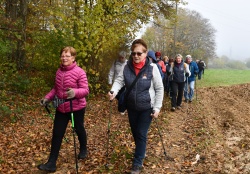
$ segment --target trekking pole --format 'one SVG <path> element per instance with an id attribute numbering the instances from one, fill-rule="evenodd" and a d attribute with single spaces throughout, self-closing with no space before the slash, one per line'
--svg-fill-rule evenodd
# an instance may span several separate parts
<path id="1" fill-rule="evenodd" d="M 112 113 L 112 100 L 110 100 L 110 113 L 108 123 L 107 132 L 107 136 L 106 151 L 106 163 L 105 166 L 107 170 L 109 167 L 108 161 L 109 151 L 109 146 L 110 132 L 111 117 Z M 110 91 L 111 94 L 113 94 L 113 91 Z"/>
<path id="2" fill-rule="evenodd" d="M 170 95 L 170 88 L 169 77 L 167 77 L 167 96 L 169 99 Z"/>
<path id="3" fill-rule="evenodd" d="M 187 88 L 186 87 L 187 90 L 187 95 L 189 92 L 189 88 L 188 81 L 188 77 L 186 78 L 187 84 L 186 82 Z M 187 115 L 188 113 L 188 104 L 189 100 L 187 103 Z"/>
<path id="4" fill-rule="evenodd" d="M 52 116 L 51 111 L 49 109 L 49 105 L 47 102 L 45 105 L 45 108 L 49 115 L 52 120 L 54 121 L 54 116 Z M 68 139 L 65 137 L 63 137 L 67 144 L 68 143 L 69 143 Z"/>
<path id="5" fill-rule="evenodd" d="M 45 107 L 45 108 L 49 115 L 52 120 L 54 120 L 54 117 L 52 115 L 50 109 L 49 111 L 49 106 L 46 102 Z"/>
<path id="6" fill-rule="evenodd" d="M 76 150 L 76 146 L 75 133 L 74 119 L 73 108 L 72 104 L 72 100 L 71 98 L 70 103 L 71 116 L 72 130 L 74 143 L 74 147 L 75 157 L 76 171 L 77 174 L 78 174 L 78 163 Z"/>
<path id="7" fill-rule="evenodd" d="M 158 122 L 156 117 L 155 120 L 157 128 L 161 142 L 163 149 L 166 161 L 167 160 L 173 161 L 174 159 L 172 157 L 168 156 L 164 145 L 163 139 L 160 128 L 159 127 Z M 152 113 L 153 115 L 155 111 L 152 111 Z"/>
<path id="8" fill-rule="evenodd" d="M 196 102 L 197 100 L 197 84 L 196 83 L 197 83 L 196 79 L 196 75 L 195 77 L 195 87 L 196 97 Z"/>

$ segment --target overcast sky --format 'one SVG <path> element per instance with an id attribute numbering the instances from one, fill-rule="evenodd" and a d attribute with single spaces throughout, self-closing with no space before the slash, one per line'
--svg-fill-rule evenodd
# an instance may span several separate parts
<path id="1" fill-rule="evenodd" d="M 250 0 L 186 0 L 189 4 L 183 7 L 188 9 L 197 11 L 201 14 L 203 18 L 209 19 L 211 25 L 217 30 L 216 35 L 216 40 L 217 48 L 216 52 L 218 56 L 225 55 L 232 59 L 244 60 L 246 58 L 250 58 Z"/>

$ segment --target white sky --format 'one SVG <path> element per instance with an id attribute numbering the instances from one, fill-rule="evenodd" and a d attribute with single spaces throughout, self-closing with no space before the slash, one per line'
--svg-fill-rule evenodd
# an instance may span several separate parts
<path id="1" fill-rule="evenodd" d="M 216 35 L 216 39 L 217 48 L 216 52 L 218 56 L 226 55 L 231 59 L 243 60 L 250 57 L 250 0 L 185 0 L 189 4 L 183 7 L 188 9 L 197 11 L 201 14 L 203 18 L 209 19 L 211 25 L 217 30 Z"/>

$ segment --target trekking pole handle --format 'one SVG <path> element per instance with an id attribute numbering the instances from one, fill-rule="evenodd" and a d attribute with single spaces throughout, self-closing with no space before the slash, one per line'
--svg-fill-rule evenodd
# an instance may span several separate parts
<path id="1" fill-rule="evenodd" d="M 156 110 L 152 110 L 151 115 L 152 117 L 154 115 L 155 111 Z"/>
<path id="2" fill-rule="evenodd" d="M 110 94 L 113 94 L 114 92 L 115 91 L 110 91 Z M 109 101 L 112 102 L 112 100 Z"/>

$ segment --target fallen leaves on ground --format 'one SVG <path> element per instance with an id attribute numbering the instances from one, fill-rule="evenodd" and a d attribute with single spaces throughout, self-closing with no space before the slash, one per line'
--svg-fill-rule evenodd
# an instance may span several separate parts
<path id="1" fill-rule="evenodd" d="M 208 88 L 198 89 L 196 94 L 198 99 L 190 103 L 183 103 L 182 109 L 175 112 L 170 112 L 170 102 L 167 96 L 164 100 L 164 105 L 158 120 L 159 128 L 153 120 L 148 135 L 147 155 L 144 161 L 144 168 L 142 173 L 149 174 L 157 174 L 210 173 L 250 173 L 250 140 L 250 119 L 249 115 L 250 111 L 250 84 L 244 84 L 228 87 Z M 89 101 L 85 116 L 85 125 L 88 137 L 88 148 L 89 154 L 87 159 L 78 161 L 79 169 L 79 173 L 84 174 L 111 173 L 125 173 L 129 171 L 132 163 L 134 144 L 129 125 L 127 115 L 122 116 L 117 111 L 117 101 L 111 102 L 105 97 L 97 97 Z M 15 123 L 8 119 L 4 119 L 0 124 L 0 169 L 1 173 L 11 174 L 18 173 L 33 173 L 37 174 L 42 173 L 37 169 L 36 165 L 46 162 L 49 154 L 53 121 L 48 115 L 43 107 L 39 106 L 39 103 L 29 102 L 29 108 L 19 116 Z M 76 171 L 73 139 L 71 126 L 69 123 L 61 148 L 59 157 L 57 163 L 57 174 L 70 174 Z M 108 125 L 108 120 L 111 115 L 110 132 L 110 140 L 107 139 Z M 160 128 L 164 149 L 162 146 L 161 138 L 157 129 Z M 170 156 L 173 160 L 166 160 L 165 153 Z M 77 153 L 78 151 L 78 140 L 77 142 Z M 109 143 L 109 147 L 107 150 L 107 143 Z"/>

